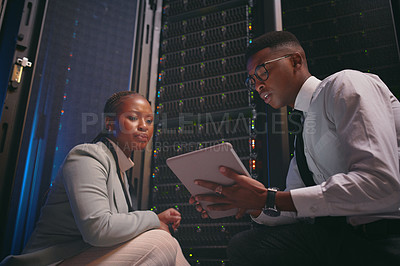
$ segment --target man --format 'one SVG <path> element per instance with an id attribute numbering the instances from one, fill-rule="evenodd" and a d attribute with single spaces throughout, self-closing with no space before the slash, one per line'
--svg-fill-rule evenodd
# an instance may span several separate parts
<path id="1" fill-rule="evenodd" d="M 254 40 L 247 53 L 247 70 L 249 75 L 246 82 L 249 87 L 256 90 L 265 102 L 274 108 L 289 106 L 303 113 L 302 130 L 296 137 L 296 153 L 289 166 L 285 192 L 267 188 L 258 182 L 224 167 L 220 169 L 223 174 L 235 180 L 236 184 L 229 187 L 200 180 L 194 181 L 199 185 L 215 191 L 215 195 L 197 195 L 191 198 L 190 203 L 201 200 L 214 202 L 204 210 L 197 206 L 203 217 L 207 217 L 206 210 L 224 210 L 236 207 L 240 208 L 237 218 L 241 217 L 246 209 L 254 221 L 268 226 L 258 226 L 235 236 L 229 245 L 228 255 L 232 265 L 400 265 L 400 222 L 399 218 L 400 196 L 399 154 L 400 150 L 400 103 L 381 80 L 375 75 L 349 70 L 340 71 L 321 81 L 309 73 L 305 52 L 294 35 L 284 30 L 265 34 Z"/>

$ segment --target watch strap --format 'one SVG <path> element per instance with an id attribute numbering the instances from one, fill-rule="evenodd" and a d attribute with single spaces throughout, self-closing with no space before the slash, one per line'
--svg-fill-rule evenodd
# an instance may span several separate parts
<path id="1" fill-rule="evenodd" d="M 277 190 L 272 188 L 273 189 L 269 188 L 268 188 L 266 204 L 265 203 L 265 207 L 271 209 L 275 209 L 275 202 L 276 194 Z"/>

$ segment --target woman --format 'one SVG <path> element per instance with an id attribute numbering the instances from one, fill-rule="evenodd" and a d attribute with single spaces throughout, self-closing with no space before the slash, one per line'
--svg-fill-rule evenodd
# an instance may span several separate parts
<path id="1" fill-rule="evenodd" d="M 180 212 L 171 208 L 157 215 L 151 211 L 134 211 L 128 191 L 128 182 L 124 172 L 133 166 L 130 156 L 132 151 L 144 149 L 152 136 L 153 130 L 153 116 L 151 107 L 147 100 L 135 92 L 125 91 L 116 93 L 109 98 L 104 108 L 106 133 L 102 133 L 95 139 L 95 143 L 78 145 L 70 151 L 54 182 L 35 229 L 21 256 L 8 256 L 8 262 L 19 262 L 23 264 L 45 265 L 56 263 L 63 265 L 83 264 L 124 265 L 189 265 L 183 255 L 177 240 L 171 236 L 168 225 L 175 229 L 179 226 L 181 219 Z"/>

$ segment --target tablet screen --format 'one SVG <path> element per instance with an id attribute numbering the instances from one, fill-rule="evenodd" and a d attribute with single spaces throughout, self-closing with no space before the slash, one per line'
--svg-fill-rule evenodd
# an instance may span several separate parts
<path id="1" fill-rule="evenodd" d="M 245 175 L 250 176 L 247 170 L 234 150 L 232 145 L 227 142 L 221 144 L 172 157 L 166 160 L 167 164 L 174 173 L 181 181 L 192 195 L 203 194 L 209 194 L 215 192 L 194 184 L 194 180 L 199 179 L 210 181 L 224 185 L 230 185 L 234 184 L 234 181 L 226 177 L 219 172 L 219 166 L 225 166 L 231 168 L 237 172 Z M 208 211 L 209 217 L 214 219 L 235 215 L 237 212 L 237 208 L 225 211 Z M 211 203 L 208 202 L 200 202 L 203 208 Z"/>

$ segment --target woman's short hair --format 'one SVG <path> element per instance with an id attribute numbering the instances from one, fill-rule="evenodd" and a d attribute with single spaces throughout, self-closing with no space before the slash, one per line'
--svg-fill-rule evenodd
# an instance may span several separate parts
<path id="1" fill-rule="evenodd" d="M 106 116 L 108 115 L 106 114 L 113 114 L 115 115 L 118 109 L 118 106 L 122 103 L 122 99 L 128 96 L 139 95 L 138 93 L 131 91 L 122 91 L 114 93 L 108 100 L 107 100 L 103 111 Z"/>

